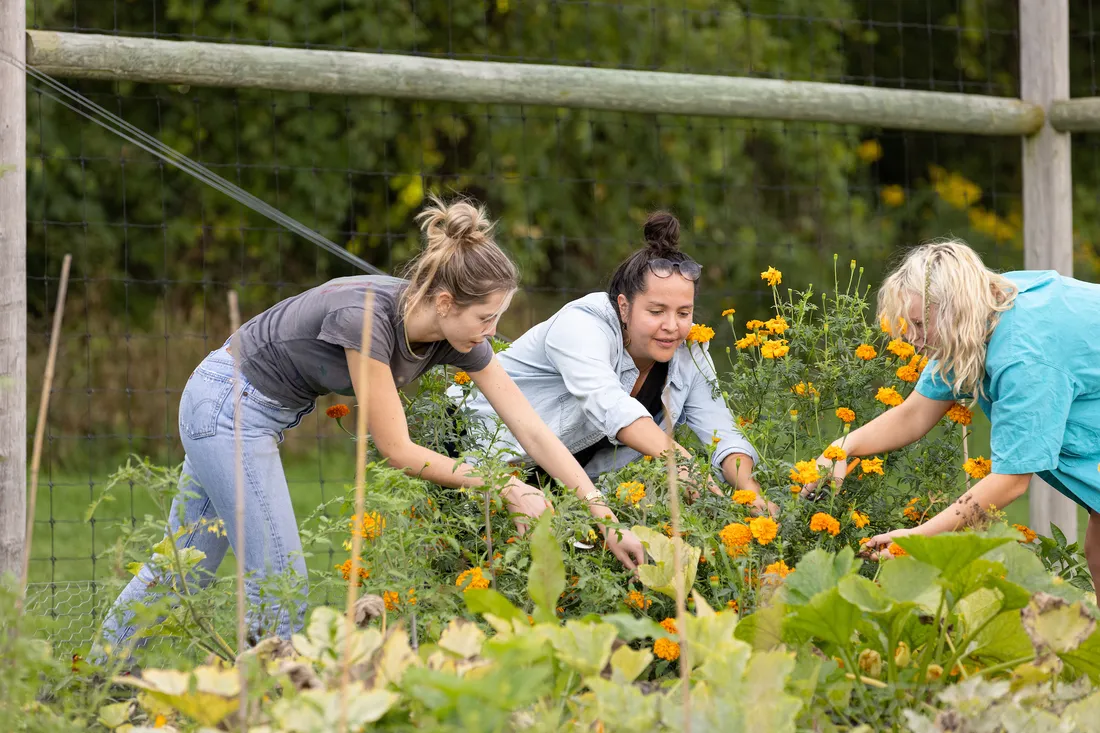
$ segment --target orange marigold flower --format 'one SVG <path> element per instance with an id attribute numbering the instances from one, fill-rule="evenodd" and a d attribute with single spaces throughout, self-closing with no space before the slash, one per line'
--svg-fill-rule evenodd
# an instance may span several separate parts
<path id="1" fill-rule="evenodd" d="M 845 407 L 841 407 L 836 410 L 835 414 L 840 420 L 846 424 L 849 424 L 855 420 L 856 416 L 852 409 Z"/>
<path id="2" fill-rule="evenodd" d="M 757 334 L 751 333 L 735 342 L 736 349 L 742 350 L 760 345 L 761 341 Z"/>
<path id="3" fill-rule="evenodd" d="M 756 517 L 749 521 L 749 528 L 753 536 L 760 545 L 768 545 L 777 535 L 778 526 L 776 522 L 769 517 Z"/>
<path id="4" fill-rule="evenodd" d="M 762 320 L 754 319 L 750 320 L 746 323 L 746 329 L 750 331 L 756 331 L 761 329 L 765 327 L 765 324 Z"/>
<path id="5" fill-rule="evenodd" d="M 346 581 L 350 580 L 352 561 L 350 558 L 340 565 L 335 566 L 336 569 L 340 570 L 343 578 Z M 357 584 L 358 586 L 362 586 L 362 580 L 368 579 L 370 574 L 367 568 L 360 566 L 357 573 L 360 580 Z"/>
<path id="6" fill-rule="evenodd" d="M 816 462 L 811 460 L 797 461 L 790 472 L 790 481 L 804 485 L 820 479 L 821 477 Z"/>
<path id="7" fill-rule="evenodd" d="M 861 529 L 869 524 L 869 518 L 867 514 L 860 512 L 856 510 L 852 510 L 851 515 L 852 520 L 857 529 Z"/>
<path id="8" fill-rule="evenodd" d="M 702 344 L 707 343 L 712 340 L 715 334 L 714 330 L 706 325 L 698 324 L 693 324 L 690 329 L 687 338 L 688 343 L 697 343 Z"/>
<path id="9" fill-rule="evenodd" d="M 460 385 L 465 385 L 470 383 L 472 379 L 468 373 L 464 371 L 458 371 L 454 376 L 453 380 L 455 384 Z"/>
<path id="10" fill-rule="evenodd" d="M 739 611 L 739 604 L 736 599 L 732 599 L 727 602 L 727 608 L 735 612 Z"/>
<path id="11" fill-rule="evenodd" d="M 646 492 L 646 488 L 643 483 L 636 481 L 622 482 L 618 487 L 616 493 L 617 498 L 636 506 L 645 496 Z"/>
<path id="12" fill-rule="evenodd" d="M 893 407 L 900 405 L 904 402 L 904 398 L 892 387 L 880 387 L 876 395 L 875 399 L 880 402 L 888 406 Z"/>
<path id="13" fill-rule="evenodd" d="M 781 335 L 790 327 L 783 316 L 777 316 L 771 319 L 770 319 L 764 324 L 767 329 L 777 335 Z"/>
<path id="14" fill-rule="evenodd" d="M 844 461 L 847 457 L 846 451 L 839 447 L 831 445 L 823 451 L 823 457 L 830 460 L 839 461 Z"/>
<path id="15" fill-rule="evenodd" d="M 774 287 L 782 283 L 782 273 L 769 265 L 768 269 L 760 274 L 762 280 L 766 281 L 770 287 Z"/>
<path id="16" fill-rule="evenodd" d="M 387 611 L 394 611 L 398 610 L 400 603 L 399 593 L 393 591 L 385 591 L 382 596 Z"/>
<path id="17" fill-rule="evenodd" d="M 648 599 L 640 592 L 636 590 L 632 590 L 627 595 L 625 603 L 628 606 L 644 612 L 652 605 L 652 600 Z"/>
<path id="18" fill-rule="evenodd" d="M 340 419 L 347 416 L 350 412 L 350 408 L 345 404 L 335 404 L 326 409 L 326 414 L 327 416 L 334 419 Z"/>
<path id="19" fill-rule="evenodd" d="M 680 644 L 671 640 L 663 638 L 655 640 L 653 647 L 653 652 L 656 657 L 669 661 L 674 661 L 678 659 L 680 655 Z"/>
<path id="20" fill-rule="evenodd" d="M 883 464 L 883 458 L 864 458 L 860 465 L 862 475 L 873 474 L 884 475 Z"/>
<path id="21" fill-rule="evenodd" d="M 660 626 L 666 630 L 670 634 L 678 634 L 676 619 L 671 617 L 667 617 L 660 622 Z"/>
<path id="22" fill-rule="evenodd" d="M 966 426 L 971 424 L 973 415 L 972 411 L 959 403 L 955 403 L 948 411 L 946 415 L 949 419 L 956 423 Z"/>
<path id="23" fill-rule="evenodd" d="M 728 317 L 734 315 L 736 312 L 734 308 L 729 308 L 722 311 L 721 316 L 724 317 Z"/>
<path id="24" fill-rule="evenodd" d="M 809 383 L 802 382 L 792 387 L 790 391 L 799 396 L 808 396 L 806 395 L 814 396 L 819 395 L 819 391 L 814 386 L 812 382 Z"/>
<path id="25" fill-rule="evenodd" d="M 766 566 L 764 572 L 765 575 L 770 574 L 777 575 L 782 578 L 783 578 L 790 574 L 794 570 L 786 565 L 785 561 L 780 560 Z"/>
<path id="26" fill-rule="evenodd" d="M 839 535 L 840 527 L 839 522 L 835 518 L 828 514 L 823 512 L 819 512 L 814 514 L 811 519 L 810 526 L 811 531 L 819 532 L 826 531 L 833 536 Z"/>
<path id="27" fill-rule="evenodd" d="M 475 567 L 467 570 L 460 574 L 455 581 L 455 585 L 461 587 L 466 584 L 462 592 L 466 592 L 472 589 L 485 589 L 489 587 L 489 579 L 485 578 L 480 567 Z"/>
<path id="28" fill-rule="evenodd" d="M 417 601 L 415 588 L 409 587 L 407 595 L 407 605 L 416 605 Z"/>
<path id="29" fill-rule="evenodd" d="M 981 456 L 970 459 L 965 462 L 963 466 L 964 470 L 972 479 L 979 480 L 989 475 L 991 471 L 991 461 Z"/>
<path id="30" fill-rule="evenodd" d="M 915 347 L 901 338 L 896 338 L 888 342 L 887 349 L 901 359 L 909 359 L 915 355 L 916 351 Z"/>
<path id="31" fill-rule="evenodd" d="M 908 553 L 900 546 L 895 543 L 891 543 L 888 548 L 890 554 L 895 557 L 899 557 L 908 555 Z"/>
<path id="32" fill-rule="evenodd" d="M 873 346 L 866 344 L 861 344 L 855 351 L 855 356 L 862 360 L 869 360 L 873 359 L 877 356 L 877 352 Z"/>
<path id="33" fill-rule="evenodd" d="M 723 544 L 728 555 L 735 557 L 744 553 L 744 548 L 752 541 L 752 534 L 748 525 L 737 523 L 732 523 L 725 526 L 719 533 L 719 539 Z"/>
<path id="34" fill-rule="evenodd" d="M 1024 535 L 1024 539 L 1020 541 L 1023 543 L 1030 543 L 1035 541 L 1038 537 L 1037 533 L 1025 525 L 1019 524 L 1013 524 L 1012 526 Z"/>
<path id="35" fill-rule="evenodd" d="M 751 419 L 744 418 L 743 416 L 737 416 L 737 425 L 742 428 L 748 425 L 751 425 L 754 421 Z"/>
<path id="36" fill-rule="evenodd" d="M 871 541 L 869 540 L 872 538 L 865 537 L 858 539 L 858 543 L 861 547 L 862 546 L 866 544 Z"/>
<path id="37" fill-rule="evenodd" d="M 781 358 L 787 355 L 789 351 L 789 347 L 785 339 L 780 339 L 776 340 L 770 340 L 766 341 L 761 344 L 761 354 L 764 358 L 773 359 Z"/>
<path id="38" fill-rule="evenodd" d="M 376 512 L 366 512 L 360 519 L 360 515 L 353 515 L 350 521 L 351 532 L 353 536 L 358 536 L 369 541 L 375 539 L 381 535 L 386 525 L 386 520 Z"/>
<path id="39" fill-rule="evenodd" d="M 732 496 L 732 501 L 739 504 L 745 505 L 753 503 L 756 499 L 757 495 L 755 491 L 750 489 L 739 489 L 734 492 Z"/>
<path id="40" fill-rule="evenodd" d="M 896 375 L 900 380 L 911 383 L 917 382 L 920 376 L 920 374 L 916 367 L 909 365 L 900 366 L 896 371 Z"/>

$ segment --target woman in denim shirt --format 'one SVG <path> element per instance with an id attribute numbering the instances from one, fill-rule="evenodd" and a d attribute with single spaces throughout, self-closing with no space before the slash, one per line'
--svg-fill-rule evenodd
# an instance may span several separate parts
<path id="1" fill-rule="evenodd" d="M 767 503 L 751 474 L 758 454 L 737 428 L 717 389 L 713 365 L 704 346 L 684 344 L 692 324 L 694 303 L 701 267 L 679 250 L 679 223 L 674 216 L 662 212 L 651 215 L 644 226 L 645 247 L 633 253 L 615 270 L 607 292 L 592 293 L 570 303 L 545 322 L 538 324 L 498 356 L 501 364 L 540 415 L 592 478 L 622 467 L 644 455 L 663 455 L 670 445 L 664 423 L 663 393 L 667 387 L 669 416 L 674 425 L 688 424 L 706 445 L 718 438 L 712 461 L 713 467 L 731 486 L 757 492 L 756 510 L 777 511 Z M 495 429 L 496 413 L 482 394 L 469 405 L 488 433 L 496 438 L 491 447 L 516 464 L 535 465 L 508 431 Z M 724 493 L 711 480 L 708 487 L 717 494 Z M 688 451 L 673 443 L 683 455 Z"/>

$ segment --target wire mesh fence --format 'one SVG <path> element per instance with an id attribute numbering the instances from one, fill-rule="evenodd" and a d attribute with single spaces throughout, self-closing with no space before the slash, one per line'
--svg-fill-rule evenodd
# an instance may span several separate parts
<path id="1" fill-rule="evenodd" d="M 764 308 L 758 273 L 774 264 L 793 288 L 831 280 L 834 256 L 864 264 L 873 283 L 900 247 L 934 236 L 960 236 L 975 245 L 995 268 L 1022 267 L 1019 139 L 902 132 L 842 126 L 348 97 L 82 81 L 72 87 L 384 270 L 396 272 L 419 246 L 413 218 L 429 192 L 462 192 L 485 202 L 498 222 L 498 239 L 522 267 L 524 284 L 500 330 L 515 336 L 580 294 L 602 289 L 615 263 L 640 242 L 640 224 L 650 209 L 670 209 L 683 221 L 685 249 L 705 266 L 696 318 L 702 323 L 730 305 L 748 317 Z M 122 574 L 109 548 L 150 509 L 137 486 L 86 521 L 85 509 L 129 453 L 174 463 L 183 460 L 175 424 L 179 394 L 193 367 L 228 336 L 227 291 L 237 289 L 245 318 L 290 295 L 351 271 L 351 267 L 30 90 L 28 97 L 28 231 L 31 403 L 36 400 L 60 258 L 74 253 L 73 279 L 51 411 L 31 566 L 33 605 L 68 620 L 72 639 L 80 638 Z M 28 4 L 28 28 L 486 60 L 751 76 L 1009 96 L 1018 94 L 1018 32 L 1016 4 L 969 0 L 683 2 L 544 0 L 315 0 L 311 2 L 37 1 Z M 310 416 L 282 446 L 298 514 L 344 492 L 353 475 L 351 444 L 334 426 Z M 1094 2 L 1072 3 L 1074 92 L 1096 93 Z M 1077 202 L 1079 215 L 1078 263 L 1086 277 L 1095 272 L 1090 200 Z M 1084 135 L 1074 159 L 1080 197 L 1095 187 L 1096 140 Z"/>

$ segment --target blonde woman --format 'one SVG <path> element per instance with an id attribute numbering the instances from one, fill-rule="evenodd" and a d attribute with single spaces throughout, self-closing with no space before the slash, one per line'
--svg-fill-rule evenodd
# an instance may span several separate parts
<path id="1" fill-rule="evenodd" d="M 917 246 L 885 281 L 879 293 L 878 315 L 900 336 L 902 323 L 907 324 L 906 338 L 932 359 L 908 399 L 847 436 L 842 446 L 850 456 L 866 456 L 894 450 L 923 438 L 957 401 L 975 399 L 991 421 L 991 472 L 950 506 L 920 526 L 877 535 L 867 546 L 873 550 L 887 548 L 894 538 L 911 534 L 930 535 L 958 529 L 991 507 L 1003 508 L 1024 494 L 1034 474 L 1090 512 L 1085 551 L 1095 583 L 1100 574 L 1100 286 L 1064 277 L 1053 271 L 1023 271 L 1000 274 L 987 268 L 970 246 L 955 240 Z M 821 456 L 817 463 L 833 470 L 834 477 L 843 478 L 843 462 L 833 463 Z"/>
<path id="2" fill-rule="evenodd" d="M 474 487 L 482 483 L 469 466 L 412 442 L 398 389 L 438 364 L 464 369 L 530 453 L 537 456 L 554 476 L 588 502 L 593 516 L 617 521 L 607 506 L 591 501 L 600 495 L 575 459 L 541 420 L 495 358 L 489 341 L 518 284 L 517 269 L 492 238 L 493 225 L 483 209 L 463 200 L 447 205 L 435 199 L 419 217 L 427 248 L 407 269 L 407 279 L 380 276 L 342 277 L 283 301 L 244 324 L 223 347 L 209 354 L 192 375 L 181 397 L 179 425 L 186 456 L 169 532 L 181 547 L 193 547 L 205 554 L 197 573 L 199 583 L 209 582 L 236 536 L 191 529 L 222 518 L 230 528 L 236 513 L 234 419 L 242 426 L 246 507 L 245 561 L 253 636 L 276 633 L 285 638 L 300 625 L 305 601 L 297 608 L 259 611 L 261 578 L 286 573 L 304 589 L 306 572 L 296 521 L 277 446 L 285 430 L 295 427 L 325 393 L 353 395 L 370 404 L 369 432 L 377 448 L 392 466 L 447 487 Z M 144 600 L 155 579 L 147 565 L 121 594 L 107 623 L 105 639 L 117 647 L 136 631 L 128 606 Z M 522 532 L 527 517 L 537 517 L 551 505 L 541 490 L 514 479 L 503 495 Z M 640 541 L 629 530 L 607 532 L 606 545 L 630 569 L 645 560 Z M 368 369 L 369 388 L 358 383 L 365 294 L 374 293 Z M 233 399 L 234 355 L 242 372 L 240 396 Z"/>

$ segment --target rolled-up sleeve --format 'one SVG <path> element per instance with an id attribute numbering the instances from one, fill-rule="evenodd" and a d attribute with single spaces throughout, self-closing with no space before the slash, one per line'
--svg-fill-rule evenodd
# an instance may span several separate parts
<path id="1" fill-rule="evenodd" d="M 738 429 L 717 385 L 714 366 L 707 350 L 699 347 L 690 347 L 695 367 L 684 405 L 684 420 L 706 446 L 716 436 L 719 440 L 712 458 L 712 465 L 717 472 L 721 473 L 722 462 L 731 454 L 744 454 L 750 456 L 754 464 L 759 463 L 759 455 L 745 436 Z"/>
<path id="2" fill-rule="evenodd" d="M 597 316 L 580 309 L 568 309 L 558 315 L 547 331 L 545 339 L 546 357 L 562 377 L 566 390 L 579 402 L 585 417 L 616 445 L 621 443 L 615 438 L 618 432 L 641 418 L 649 417 L 648 411 L 622 387 L 618 373 L 612 363 L 612 339 L 621 338 L 618 333 L 613 333 L 609 325 Z"/>

